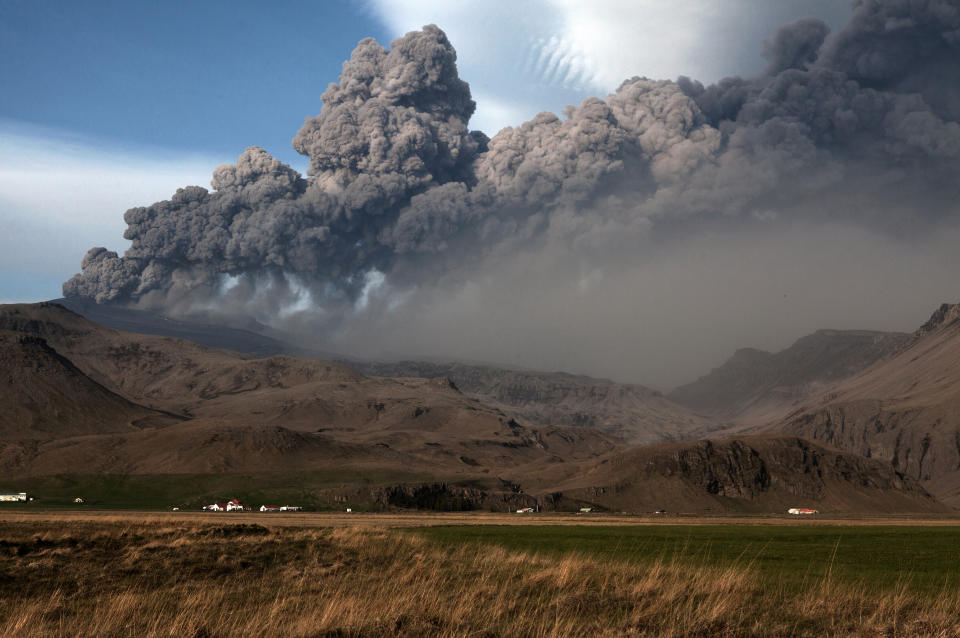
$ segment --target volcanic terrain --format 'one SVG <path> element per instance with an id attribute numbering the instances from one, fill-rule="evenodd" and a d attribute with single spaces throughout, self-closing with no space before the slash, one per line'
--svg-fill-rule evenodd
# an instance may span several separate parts
<path id="1" fill-rule="evenodd" d="M 348 497 L 385 506 L 506 509 L 525 504 L 564 509 L 582 507 L 684 511 L 775 511 L 796 503 L 841 511 L 935 511 L 942 508 L 917 482 L 884 462 L 824 448 L 792 436 L 667 443 L 661 441 L 703 435 L 705 420 L 667 423 L 648 405 L 673 405 L 647 389 L 564 375 L 451 366 L 445 369 L 469 383 L 477 395 L 492 397 L 492 406 L 463 394 L 449 378 L 368 377 L 337 363 L 279 355 L 264 358 L 209 348 L 181 339 L 123 332 L 100 326 L 54 303 L 0 306 L 4 372 L 10 381 L 2 400 L 7 408 L 0 432 L 0 466 L 4 476 L 23 482 L 54 476 L 171 476 L 228 477 L 273 476 L 272 481 L 299 487 L 313 505 L 325 508 Z M 542 424 L 555 417 L 561 423 L 579 408 L 601 416 L 568 425 Z M 620 437 L 625 434 L 661 444 L 638 447 Z M 184 503 L 207 497 L 199 481 Z M 538 422 L 520 416 L 527 410 Z"/>

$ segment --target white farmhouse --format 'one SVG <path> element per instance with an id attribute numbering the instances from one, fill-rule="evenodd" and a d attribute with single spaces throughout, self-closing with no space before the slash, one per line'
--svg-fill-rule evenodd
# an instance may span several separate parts
<path id="1" fill-rule="evenodd" d="M 27 493 L 23 492 L 18 493 L 0 493 L 0 502 L 24 502 L 28 501 Z"/>

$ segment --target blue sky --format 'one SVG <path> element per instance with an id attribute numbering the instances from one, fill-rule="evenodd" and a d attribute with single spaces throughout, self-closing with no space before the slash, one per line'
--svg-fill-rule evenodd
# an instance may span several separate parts
<path id="1" fill-rule="evenodd" d="M 690 0 L 665 3 L 660 0 L 543 0 L 471 3 L 435 0 L 295 1 L 269 3 L 248 1 L 158 2 L 0 0 L 0 252 L 0 301 L 37 301 L 59 296 L 61 282 L 77 271 L 85 250 L 98 244 L 122 252 L 123 211 L 169 197 L 179 185 L 206 184 L 215 165 L 233 161 L 247 146 L 258 145 L 302 171 L 307 163 L 289 145 L 305 117 L 321 112 L 320 96 L 360 38 L 373 37 L 383 44 L 428 22 L 443 27 L 458 52 L 461 76 L 469 82 L 479 107 L 471 125 L 492 136 L 501 126 L 516 125 L 545 109 L 558 112 L 567 104 L 614 90 L 621 80 L 634 75 L 671 79 L 683 74 L 708 82 L 733 74 L 749 75 L 763 68 L 762 43 L 780 24 L 813 15 L 837 26 L 850 14 L 847 0 Z"/>

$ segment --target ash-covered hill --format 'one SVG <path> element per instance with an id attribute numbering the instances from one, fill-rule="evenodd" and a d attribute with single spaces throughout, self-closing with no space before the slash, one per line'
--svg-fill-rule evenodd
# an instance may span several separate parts
<path id="1" fill-rule="evenodd" d="M 788 416 L 774 429 L 818 440 L 842 449 L 891 463 L 895 469 L 922 482 L 929 491 L 950 504 L 960 505 L 960 305 L 943 304 L 933 315 L 894 355 L 860 374 L 843 382 Z"/>
<path id="2" fill-rule="evenodd" d="M 801 402 L 837 382 L 861 372 L 894 351 L 910 338 L 908 334 L 855 330 L 820 330 L 798 340 L 788 348 L 776 353 L 749 348 L 740 349 L 724 364 L 692 383 L 680 387 L 667 394 L 668 398 L 699 413 L 732 422 L 749 425 L 764 425 L 797 407 Z"/>
<path id="3" fill-rule="evenodd" d="M 0 329 L 0 436 L 5 441 L 42 440 L 56 437 L 138 431 L 145 428 L 162 427 L 179 421 L 176 417 L 137 405 L 109 390 L 91 379 L 38 336 Z"/>
<path id="4" fill-rule="evenodd" d="M 173 415 L 182 422 L 160 430 L 79 434 L 70 420 L 48 430 L 41 444 L 12 454 L 13 439 L 3 437 L 3 473 L 8 476 L 69 472 L 150 474 L 271 471 L 339 470 L 385 477 L 416 475 L 426 480 L 497 481 L 526 466 L 588 460 L 616 449 L 617 442 L 589 429 L 528 425 L 463 395 L 447 380 L 368 378 L 335 363 L 282 356 L 257 359 L 201 346 L 184 340 L 122 332 L 99 326 L 56 304 L 0 306 L 0 327 L 25 339 L 43 340 L 82 375 L 90 378 L 144 414 L 159 411 Z M 91 393 L 90 400 L 109 408 L 110 402 Z M 18 371 L 30 377 L 32 369 L 23 364 Z"/>
<path id="5" fill-rule="evenodd" d="M 247 328 L 219 325 L 210 321 L 171 318 L 155 312 L 127 308 L 114 304 L 97 304 L 85 298 L 67 298 L 53 301 L 94 322 L 126 332 L 181 338 L 213 348 L 221 348 L 258 357 L 281 355 L 333 359 L 365 375 L 380 377 L 450 378 L 464 394 L 497 408 L 515 418 L 542 425 L 562 425 L 591 428 L 637 444 L 693 439 L 704 435 L 715 427 L 715 421 L 701 416 L 646 387 L 577 375 L 510 369 L 490 365 L 446 364 L 417 361 L 390 363 L 359 361 L 318 352 L 296 345 L 291 336 L 262 334 L 266 327 L 250 324 Z"/>
<path id="6" fill-rule="evenodd" d="M 558 372 L 552 373 L 500 368 L 491 366 L 413 361 L 395 363 L 343 362 L 366 375 L 396 377 L 449 378 L 466 394 L 518 417 L 537 423 L 593 428 L 635 444 L 645 444 L 702 437 L 714 427 L 712 422 L 665 398 L 661 393 L 639 385 L 618 383 L 608 380 Z"/>
<path id="7" fill-rule="evenodd" d="M 155 311 L 131 308 L 116 304 L 99 304 L 85 297 L 69 297 L 50 301 L 68 309 L 94 323 L 121 331 L 185 339 L 207 347 L 229 350 L 259 357 L 266 357 L 283 354 L 293 356 L 319 356 L 327 353 L 316 353 L 306 348 L 294 345 L 277 336 L 266 334 L 270 329 L 252 319 L 235 316 L 230 317 L 230 321 L 241 325 L 225 325 L 226 316 L 184 318 L 171 316 Z"/>

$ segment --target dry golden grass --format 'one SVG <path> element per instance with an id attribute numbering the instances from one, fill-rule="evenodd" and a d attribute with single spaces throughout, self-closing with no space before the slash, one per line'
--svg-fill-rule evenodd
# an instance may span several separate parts
<path id="1" fill-rule="evenodd" d="M 486 546 L 466 545 L 452 550 L 410 534 L 375 528 L 296 529 L 252 525 L 106 522 L 0 523 L 0 636 L 372 636 L 960 636 L 960 594 L 950 591 L 932 599 L 921 599 L 899 590 L 877 597 L 826 578 L 800 593 L 768 588 L 748 567 L 694 568 L 665 560 L 646 565 L 612 563 L 575 555 L 552 559 Z"/>
<path id="2" fill-rule="evenodd" d="M 813 519 L 786 515 L 736 515 L 714 516 L 674 515 L 661 516 L 645 515 L 620 515 L 612 513 L 594 513 L 586 515 L 553 512 L 528 515 L 511 513 L 410 511 L 404 512 L 332 512 L 268 513 L 248 512 L 214 513 L 197 511 L 117 510 L 98 510 L 79 507 L 74 509 L 0 509 L 0 523 L 61 524 L 84 522 L 111 523 L 147 522 L 160 525 L 206 524 L 215 521 L 219 523 L 266 524 L 272 528 L 283 527 L 364 527 L 393 528 L 467 525 L 527 525 L 626 526 L 649 525 L 721 525 L 856 526 L 960 526 L 960 517 L 956 514 L 933 515 L 927 514 L 866 516 L 862 515 L 819 515 Z"/>

